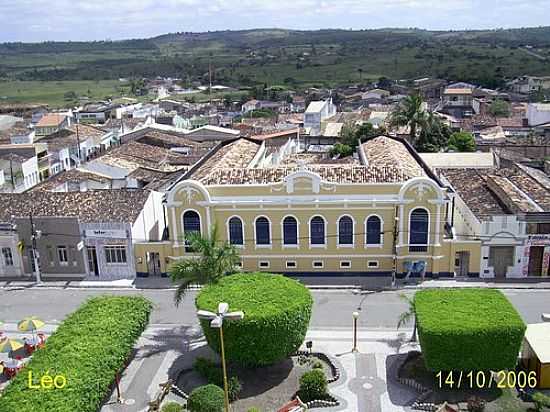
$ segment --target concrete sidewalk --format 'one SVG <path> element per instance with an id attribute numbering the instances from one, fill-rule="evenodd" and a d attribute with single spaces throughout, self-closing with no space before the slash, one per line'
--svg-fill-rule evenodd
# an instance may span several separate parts
<path id="1" fill-rule="evenodd" d="M 12 290 L 17 289 L 39 288 L 70 289 L 128 289 L 145 290 L 149 289 L 176 290 L 169 278 L 137 278 L 110 281 L 80 280 L 46 280 L 39 284 L 32 280 L 0 280 L 0 289 Z M 510 281 L 493 281 L 478 279 L 443 279 L 429 279 L 422 282 L 413 280 L 408 283 L 399 282 L 395 287 L 389 286 L 375 290 L 400 290 L 434 288 L 469 288 L 474 287 L 504 289 L 531 289 L 550 290 L 550 279 L 537 281 L 530 280 Z M 337 291 L 350 290 L 357 291 L 372 290 L 357 284 L 305 284 L 310 290 Z M 201 287 L 190 287 L 189 290 L 197 290 Z"/>

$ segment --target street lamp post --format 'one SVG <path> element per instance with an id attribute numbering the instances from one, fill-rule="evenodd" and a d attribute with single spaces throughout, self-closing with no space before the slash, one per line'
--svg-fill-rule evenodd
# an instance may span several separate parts
<path id="1" fill-rule="evenodd" d="M 210 321 L 210 326 L 219 329 L 220 339 L 220 344 L 222 363 L 224 386 L 224 394 L 225 412 L 230 412 L 228 387 L 226 363 L 225 356 L 223 332 L 223 319 L 234 320 L 241 320 L 245 317 L 243 311 L 232 312 L 228 312 L 229 308 L 228 303 L 223 302 L 218 304 L 218 313 L 202 310 L 197 311 L 197 316 L 201 319 L 205 319 Z"/>
<path id="2" fill-rule="evenodd" d="M 353 319 L 353 345 L 352 352 L 354 353 L 358 352 L 357 345 L 357 321 L 359 316 L 359 312 L 355 311 L 352 313 Z"/>

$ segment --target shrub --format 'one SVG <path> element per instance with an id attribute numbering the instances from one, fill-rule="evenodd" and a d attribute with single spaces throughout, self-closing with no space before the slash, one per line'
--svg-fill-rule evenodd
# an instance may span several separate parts
<path id="1" fill-rule="evenodd" d="M 202 357 L 198 357 L 193 365 L 193 369 L 202 376 L 210 383 L 223 388 L 223 372 L 222 367 L 211 360 Z M 228 389 L 229 399 L 232 401 L 238 399 L 238 396 L 242 389 L 241 383 L 237 377 L 233 376 L 228 378 Z"/>
<path id="2" fill-rule="evenodd" d="M 262 412 L 257 408 L 254 407 L 249 409 L 248 410 L 247 412 Z"/>
<path id="3" fill-rule="evenodd" d="M 316 369 L 324 369 L 323 363 L 319 360 L 317 360 L 313 362 L 313 368 Z"/>
<path id="4" fill-rule="evenodd" d="M 192 391 L 187 401 L 187 409 L 191 412 L 222 412 L 224 408 L 224 391 L 219 387 L 213 384 L 209 384 L 197 388 Z"/>
<path id="5" fill-rule="evenodd" d="M 183 412 L 184 410 L 183 406 L 175 402 L 169 402 L 162 407 L 161 412 Z"/>
<path id="6" fill-rule="evenodd" d="M 415 296 L 415 304 L 420 344 L 427 368 L 433 371 L 442 371 L 460 370 L 464 371 L 477 370 L 485 371 L 494 370 L 513 369 L 517 362 L 517 357 L 526 328 L 523 321 L 515 309 L 500 291 L 489 289 L 439 289 L 418 291 Z"/>
<path id="7" fill-rule="evenodd" d="M 0 411 L 21 412 L 75 412 L 95 412 L 99 410 L 104 399 L 110 393 L 115 377 L 115 373 L 123 368 L 137 339 L 147 325 L 152 306 L 148 300 L 142 297 L 115 297 L 101 296 L 89 300 L 76 311 L 67 317 L 47 341 L 45 348 L 36 351 L 25 368 L 25 372 L 17 375 L 8 386 L 0 399 Z M 40 377 L 47 374 L 52 376 L 63 375 L 67 381 L 66 388 L 55 390 L 40 390 L 29 388 L 27 371 L 32 371 L 34 377 Z"/>
<path id="8" fill-rule="evenodd" d="M 301 376 L 300 381 L 300 385 L 298 395 L 302 401 L 307 402 L 314 400 L 321 400 L 325 398 L 327 394 L 327 380 L 325 375 L 323 371 L 319 369 L 313 369 L 313 370 L 306 372 Z"/>
<path id="9" fill-rule="evenodd" d="M 303 342 L 310 320 L 313 301 L 309 290 L 298 281 L 279 275 L 260 273 L 238 274 L 225 277 L 215 284 L 209 285 L 202 289 L 196 299 L 197 309 L 216 311 L 219 302 L 228 302 L 231 311 L 242 310 L 245 315 L 242 321 L 225 321 L 224 326 L 224 338 L 226 358 L 231 362 L 235 362 L 247 367 L 269 365 L 286 358 L 297 351 Z M 201 324 L 209 346 L 219 353 L 219 331 L 210 327 L 209 322 L 201 319 Z"/>
<path id="10" fill-rule="evenodd" d="M 550 408 L 550 396 L 544 395 L 544 394 L 540 392 L 536 392 L 536 393 L 532 395 L 532 399 L 535 405 L 535 410 L 538 412 L 542 412 L 544 407 L 549 408 Z"/>

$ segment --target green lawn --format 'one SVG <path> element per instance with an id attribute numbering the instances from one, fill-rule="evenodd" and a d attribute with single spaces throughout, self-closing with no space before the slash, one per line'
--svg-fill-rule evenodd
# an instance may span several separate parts
<path id="1" fill-rule="evenodd" d="M 104 99 L 108 96 L 117 97 L 121 96 L 120 87 L 128 96 L 126 84 L 116 80 L 102 80 L 98 81 L 0 81 L 0 104 L 5 103 L 28 103 L 47 104 L 53 107 L 65 107 L 74 105 L 74 101 L 64 99 L 65 93 L 72 91 L 81 97 L 88 97 L 92 100 Z"/>

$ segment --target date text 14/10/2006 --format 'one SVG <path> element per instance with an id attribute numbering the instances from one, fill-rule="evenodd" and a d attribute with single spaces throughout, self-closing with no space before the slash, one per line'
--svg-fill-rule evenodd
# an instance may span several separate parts
<path id="1" fill-rule="evenodd" d="M 462 371 L 438 372 L 436 377 L 439 388 L 446 387 L 450 389 L 471 388 L 477 388 L 482 389 L 495 387 L 501 389 L 517 387 L 523 389 L 537 387 L 537 376 L 535 371 L 525 372 L 527 371 L 508 371 L 503 370 L 496 372 L 471 371 L 467 372 Z"/>

